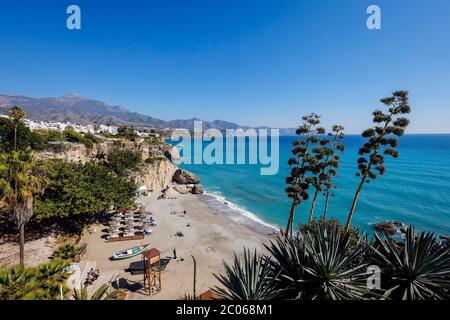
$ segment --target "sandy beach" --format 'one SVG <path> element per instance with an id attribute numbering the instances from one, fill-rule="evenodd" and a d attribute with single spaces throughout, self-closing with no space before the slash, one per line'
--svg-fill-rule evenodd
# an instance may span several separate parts
<path id="1" fill-rule="evenodd" d="M 149 299 L 140 289 L 143 281 L 143 275 L 132 275 L 126 270 L 132 262 L 141 261 L 140 256 L 118 261 L 110 261 L 111 254 L 116 251 L 147 243 L 161 251 L 161 258 L 169 262 L 162 273 L 162 290 L 150 299 L 179 299 L 186 294 L 192 293 L 193 281 L 193 262 L 191 255 L 195 257 L 197 264 L 197 294 L 204 292 L 218 283 L 213 274 L 223 272 L 223 261 L 232 262 L 234 252 L 240 254 L 245 248 L 264 250 L 263 244 L 271 239 L 267 233 L 259 232 L 228 218 L 201 201 L 201 195 L 181 194 L 175 199 L 157 199 L 160 193 L 152 193 L 138 200 L 146 210 L 152 212 L 157 225 L 154 229 L 154 233 L 142 240 L 106 243 L 102 237 L 105 226 L 99 225 L 90 227 L 91 233 L 84 236 L 80 242 L 87 243 L 87 250 L 82 259 L 82 264 L 88 263 L 89 267 L 99 268 L 100 274 L 99 278 L 91 288 L 91 290 L 103 283 L 115 278 L 122 278 L 127 280 L 119 280 L 120 287 L 126 286 L 133 289 L 128 294 L 128 299 Z M 185 235 L 181 237 L 174 236 L 179 230 Z M 173 259 L 173 249 L 176 249 L 177 259 Z"/>

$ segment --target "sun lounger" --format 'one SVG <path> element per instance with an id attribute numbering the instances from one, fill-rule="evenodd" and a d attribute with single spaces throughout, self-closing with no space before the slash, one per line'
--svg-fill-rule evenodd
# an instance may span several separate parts
<path id="1" fill-rule="evenodd" d="M 158 225 L 156 223 L 152 222 L 150 223 L 148 223 L 144 224 L 144 228 L 149 227 L 155 227 Z"/>
<path id="2" fill-rule="evenodd" d="M 124 232 L 123 237 L 133 237 L 135 235 L 134 232 Z"/>
<path id="3" fill-rule="evenodd" d="M 133 240 L 140 240 L 144 239 L 144 234 L 142 233 L 138 233 L 140 234 L 135 234 L 131 236 L 122 236 L 114 238 L 107 239 L 106 242 L 117 242 Z"/>

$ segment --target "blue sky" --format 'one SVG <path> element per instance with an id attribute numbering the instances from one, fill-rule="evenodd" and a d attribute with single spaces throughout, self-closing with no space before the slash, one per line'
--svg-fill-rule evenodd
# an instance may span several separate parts
<path id="1" fill-rule="evenodd" d="M 302 115 L 314 111 L 323 115 L 325 124 L 342 123 L 350 133 L 358 133 L 370 123 L 370 112 L 378 106 L 378 99 L 396 89 L 410 90 L 412 108 L 410 133 L 450 132 L 450 2 L 446 0 L 370 0 L 318 0 L 268 1 L 264 0 L 120 1 L 93 0 L 51 1 L 17 1 L 0 4 L 0 92 L 40 97 L 64 95 L 73 92 L 163 119 L 199 117 L 208 120 L 223 119 L 246 125 L 266 125 L 278 127 L 295 127 Z M 80 5 L 82 14 L 82 31 L 69 31 L 66 27 L 66 7 L 71 4 Z M 382 30 L 372 32 L 366 28 L 366 9 L 371 4 L 380 5 L 382 12 Z"/>

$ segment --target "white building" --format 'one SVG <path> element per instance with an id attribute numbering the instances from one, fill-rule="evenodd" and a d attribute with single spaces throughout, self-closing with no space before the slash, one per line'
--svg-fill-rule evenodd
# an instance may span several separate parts
<path id="1" fill-rule="evenodd" d="M 118 133 L 118 127 L 116 126 L 105 125 L 101 124 L 100 126 L 99 124 L 99 130 L 97 130 L 101 133 L 108 133 L 113 135 L 117 135 Z"/>

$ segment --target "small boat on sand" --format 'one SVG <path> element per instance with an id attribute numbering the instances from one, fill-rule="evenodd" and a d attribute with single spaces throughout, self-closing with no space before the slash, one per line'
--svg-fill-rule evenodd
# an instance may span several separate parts
<path id="1" fill-rule="evenodd" d="M 113 257 L 112 255 L 113 260 L 120 260 L 130 258 L 138 255 L 141 254 L 149 249 L 150 244 L 145 244 L 147 245 L 144 245 L 127 249 L 119 251 L 113 253 Z"/>

